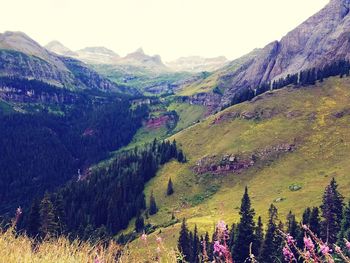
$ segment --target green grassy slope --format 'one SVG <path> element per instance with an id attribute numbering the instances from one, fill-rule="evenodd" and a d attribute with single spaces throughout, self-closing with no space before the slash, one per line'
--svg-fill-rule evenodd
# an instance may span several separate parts
<path id="1" fill-rule="evenodd" d="M 299 216 L 307 206 L 320 205 L 323 189 L 334 176 L 340 185 L 340 190 L 348 199 L 350 184 L 350 95 L 350 79 L 333 78 L 315 86 L 297 89 L 288 88 L 264 94 L 252 101 L 231 107 L 173 136 L 182 147 L 188 158 L 189 162 L 185 164 L 171 163 L 165 165 L 154 179 L 148 183 L 145 191 L 147 198 L 153 189 L 160 210 L 158 214 L 149 218 L 148 222 L 159 225 L 170 220 L 172 211 L 180 219 L 186 216 L 191 228 L 196 223 L 200 231 L 212 230 L 214 224 L 221 218 L 230 224 L 238 220 L 238 209 L 244 188 L 248 185 L 253 206 L 257 214 L 266 219 L 268 206 L 280 197 L 283 201 L 273 203 L 278 207 L 280 217 L 283 221 L 290 209 Z M 296 144 L 294 151 L 276 151 L 255 162 L 253 166 L 238 173 L 229 173 L 217 175 L 209 173 L 202 175 L 195 174 L 193 170 L 198 160 L 206 156 L 216 156 L 217 161 L 227 154 L 233 154 L 242 158 L 292 144 Z M 179 225 L 163 228 L 161 234 L 169 245 L 174 245 L 176 241 Z M 165 195 L 167 181 L 171 177 L 174 184 L 175 194 L 169 197 Z M 288 187 L 296 183 L 302 187 L 299 191 L 291 191 Z M 136 247 L 139 241 L 134 241 Z"/>

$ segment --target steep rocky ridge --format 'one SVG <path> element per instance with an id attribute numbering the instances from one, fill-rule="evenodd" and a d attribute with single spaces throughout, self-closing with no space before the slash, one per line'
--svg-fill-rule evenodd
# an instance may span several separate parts
<path id="1" fill-rule="evenodd" d="M 217 74 L 219 77 L 212 84 L 209 90 L 213 90 L 216 86 L 222 91 L 223 95 L 219 105 L 221 106 L 229 104 L 234 95 L 243 89 L 254 88 L 267 81 L 271 81 L 284 77 L 288 74 L 298 73 L 299 71 L 315 67 L 321 68 L 328 63 L 341 59 L 350 59 L 350 17 L 349 13 L 350 5 L 350 0 L 332 0 L 323 9 L 290 32 L 279 41 L 272 42 L 262 49 L 256 51 L 257 54 L 243 62 L 240 67 L 227 71 L 227 67 L 219 70 Z M 197 93 L 205 85 L 206 79 L 196 84 Z"/>

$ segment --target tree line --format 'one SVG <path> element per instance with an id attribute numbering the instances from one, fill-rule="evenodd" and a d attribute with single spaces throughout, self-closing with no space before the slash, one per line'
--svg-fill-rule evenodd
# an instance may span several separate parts
<path id="1" fill-rule="evenodd" d="M 339 193 L 337 184 L 334 177 L 325 189 L 323 196 L 321 207 L 308 207 L 304 212 L 300 222 L 297 221 L 295 215 L 290 211 L 285 221 L 279 219 L 277 209 L 272 203 L 268 211 L 268 218 L 266 227 L 264 228 L 260 215 L 255 222 L 255 212 L 252 207 L 247 188 L 245 190 L 242 200 L 239 214 L 241 218 L 237 224 L 233 224 L 230 228 L 226 225 L 222 226 L 222 221 L 216 227 L 211 239 L 207 231 L 204 235 L 199 235 L 196 225 L 193 231 L 189 231 L 185 218 L 182 223 L 178 241 L 178 248 L 184 258 L 180 259 L 179 262 L 211 262 L 214 260 L 223 260 L 219 262 L 231 262 L 232 260 L 237 263 L 252 262 L 253 259 L 259 262 L 273 263 L 274 262 L 283 262 L 285 257 L 283 253 L 284 241 L 284 236 L 280 233 L 286 233 L 295 239 L 296 246 L 303 252 L 305 245 L 304 233 L 302 225 L 306 225 L 313 233 L 327 244 L 336 244 L 348 251 L 344 239 L 350 240 L 350 201 L 346 206 L 344 203 L 344 197 Z M 298 262 L 303 262 L 303 259 L 294 259 Z"/>

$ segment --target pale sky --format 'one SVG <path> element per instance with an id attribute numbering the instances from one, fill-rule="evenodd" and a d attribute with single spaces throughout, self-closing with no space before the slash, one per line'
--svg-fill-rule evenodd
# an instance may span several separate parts
<path id="1" fill-rule="evenodd" d="M 262 47 L 274 40 L 278 40 L 287 33 L 327 4 L 330 0 L 0 0 L 1 11 L 0 20 L 0 32 L 8 31 L 22 31 L 43 45 L 52 40 L 58 40 L 70 49 L 75 50 L 90 46 L 104 46 L 113 50 L 120 55 L 125 55 L 141 47 L 149 54 L 160 54 L 165 62 L 183 56 L 196 55 L 211 57 L 223 55 L 230 59 L 234 59 L 258 47 Z"/>

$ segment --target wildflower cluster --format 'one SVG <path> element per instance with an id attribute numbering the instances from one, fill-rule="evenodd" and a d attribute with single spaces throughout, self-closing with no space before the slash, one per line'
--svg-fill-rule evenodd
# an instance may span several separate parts
<path id="1" fill-rule="evenodd" d="M 295 239 L 291 235 L 280 232 L 284 238 L 285 242 L 283 249 L 283 253 L 285 261 L 290 263 L 293 262 L 298 262 L 296 258 L 301 258 L 305 262 L 333 263 L 336 262 L 336 259 L 341 259 L 343 262 L 350 263 L 350 260 L 342 250 L 340 247 L 335 244 L 328 244 L 327 242 L 323 242 L 319 237 L 310 230 L 308 226 L 304 225 L 302 227 L 304 231 L 303 245 L 304 249 L 300 249 L 297 245 Z M 350 242 L 345 239 L 346 248 L 350 253 Z"/>

